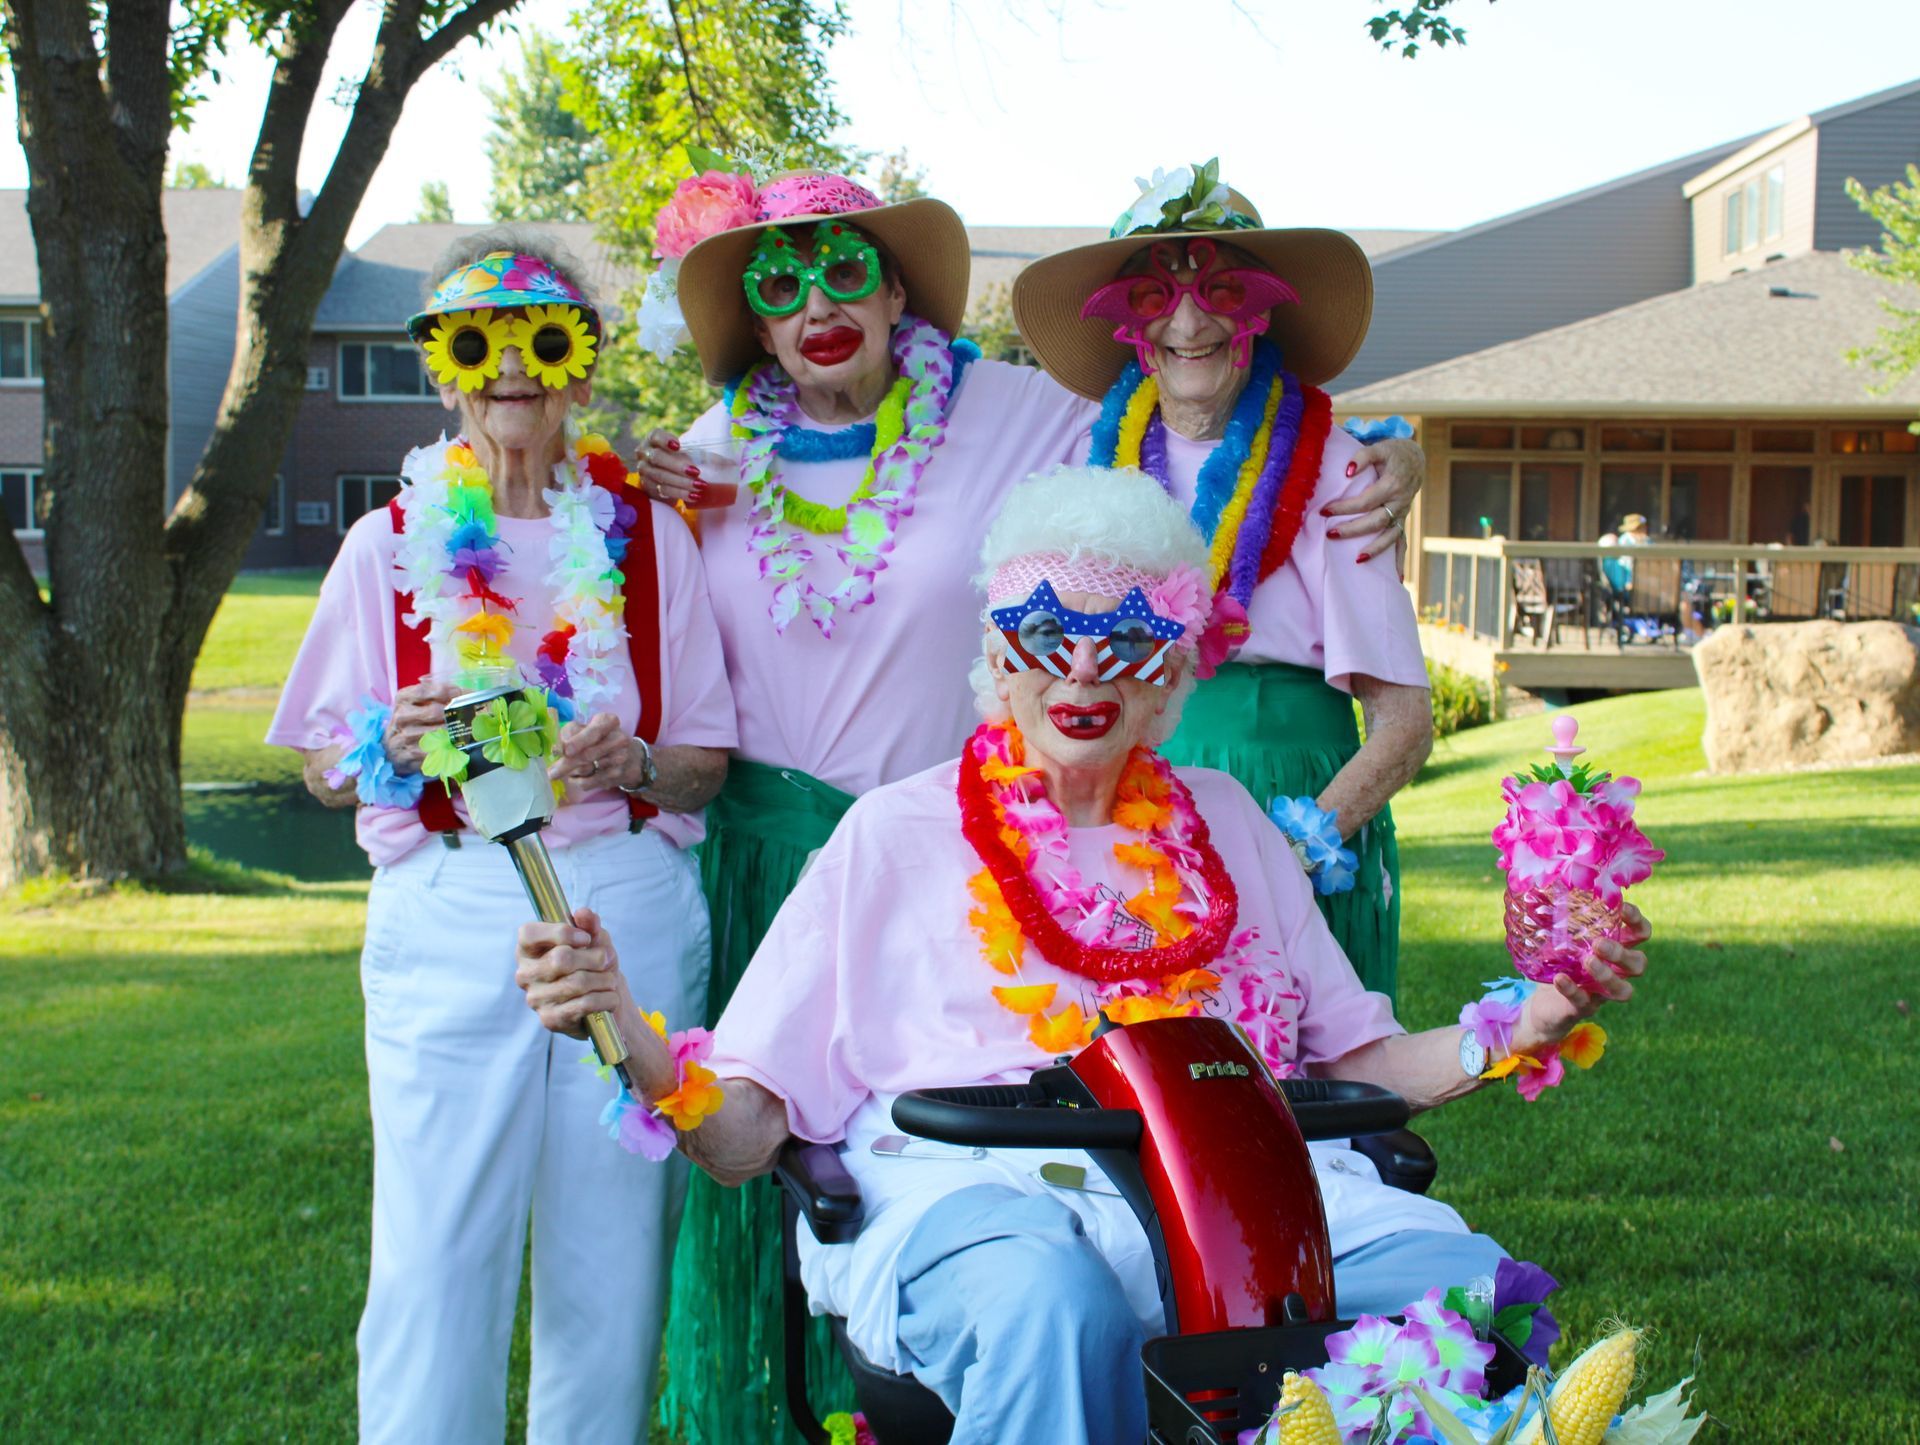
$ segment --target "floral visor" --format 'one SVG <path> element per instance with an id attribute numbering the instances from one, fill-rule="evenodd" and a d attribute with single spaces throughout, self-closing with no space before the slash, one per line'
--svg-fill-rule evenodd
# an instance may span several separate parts
<path id="1" fill-rule="evenodd" d="M 575 286 L 539 257 L 499 250 L 452 271 L 437 285 L 426 310 L 410 318 L 407 331 L 422 346 L 427 366 L 440 385 L 457 385 L 462 392 L 476 391 L 500 373 L 500 359 L 508 348 L 519 349 L 527 375 L 544 386 L 557 389 L 585 376 L 595 360 L 601 333 L 600 316 Z"/>

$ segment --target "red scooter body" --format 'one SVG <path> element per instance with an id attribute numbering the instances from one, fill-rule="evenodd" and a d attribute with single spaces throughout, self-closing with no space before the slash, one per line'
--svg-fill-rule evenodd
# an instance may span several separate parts
<path id="1" fill-rule="evenodd" d="M 1183 1018 L 1141 1023 L 1105 1032 L 1068 1065 L 1101 1109 L 1136 1111 L 1142 1120 L 1137 1169 L 1152 1207 L 1152 1219 L 1140 1211 L 1150 1234 L 1157 1223 L 1172 1284 L 1170 1329 L 1186 1334 L 1299 1322 L 1298 1305 L 1289 1319 L 1282 1302 L 1298 1295 L 1309 1321 L 1332 1320 L 1336 1314 L 1332 1262 L 1325 1211 L 1303 1136 L 1287 1102 L 1241 1034 L 1221 1019 Z M 1126 1169 L 1126 1158 L 1096 1150 L 1110 1178 Z"/>

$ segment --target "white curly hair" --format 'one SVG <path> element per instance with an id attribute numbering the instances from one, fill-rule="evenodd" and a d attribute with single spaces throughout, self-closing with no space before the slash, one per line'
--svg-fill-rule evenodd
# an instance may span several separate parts
<path id="1" fill-rule="evenodd" d="M 1002 565 L 1033 554 L 1063 554 L 1070 562 L 1083 559 L 1165 576 L 1182 566 L 1206 570 L 1209 548 L 1183 509 L 1156 480 L 1136 468 L 1060 466 L 1029 477 L 1010 491 L 986 534 L 974 583 L 984 592 Z M 987 720 L 1003 720 L 1010 714 L 997 692 L 991 663 L 1004 653 L 1005 641 L 983 610 L 983 646 L 970 674 L 978 708 Z M 1146 740 L 1156 747 L 1173 734 L 1195 681 L 1191 649 L 1182 648 L 1187 663 Z"/>

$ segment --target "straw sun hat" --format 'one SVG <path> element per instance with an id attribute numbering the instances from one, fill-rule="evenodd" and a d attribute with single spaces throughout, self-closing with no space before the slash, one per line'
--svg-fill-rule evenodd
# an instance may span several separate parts
<path id="1" fill-rule="evenodd" d="M 1011 302 L 1021 337 L 1051 376 L 1082 396 L 1099 400 L 1111 388 L 1134 352 L 1114 339 L 1111 321 L 1081 318 L 1081 309 L 1093 292 L 1114 278 L 1131 258 L 1157 241 L 1209 238 L 1245 251 L 1292 286 L 1301 299 L 1274 307 L 1267 335 L 1277 344 L 1287 368 L 1306 384 L 1320 385 L 1336 377 L 1356 355 L 1368 331 L 1373 297 L 1372 272 L 1363 250 L 1349 235 L 1325 228 L 1266 228 L 1251 201 L 1217 181 L 1217 163 L 1156 174 L 1114 226 L 1109 239 L 1058 253 L 1030 264 L 1015 281 Z"/>
<path id="2" fill-rule="evenodd" d="M 678 303 L 710 384 L 725 385 L 766 354 L 754 330 L 755 316 L 747 303 L 741 279 L 762 233 L 772 226 L 804 226 L 842 216 L 892 256 L 905 290 L 907 311 L 950 333 L 959 331 L 964 316 L 970 270 L 970 246 L 964 226 L 950 205 L 927 197 L 884 206 L 874 194 L 846 177 L 821 173 L 802 173 L 773 179 L 754 193 L 754 221 L 723 230 L 695 244 L 681 260 L 677 281 Z"/>

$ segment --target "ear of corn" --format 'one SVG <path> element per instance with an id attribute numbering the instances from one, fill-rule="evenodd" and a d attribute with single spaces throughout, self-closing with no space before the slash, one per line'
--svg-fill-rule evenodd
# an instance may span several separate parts
<path id="1" fill-rule="evenodd" d="M 1272 1439 L 1274 1445 L 1341 1445 L 1342 1438 L 1330 1404 L 1316 1383 L 1308 1377 L 1289 1371 L 1284 1377 L 1282 1393 L 1274 1422 L 1278 1427 L 1277 1435 L 1263 1435 L 1262 1440 Z"/>
<path id="2" fill-rule="evenodd" d="M 1633 1382 L 1638 1330 L 1623 1328 L 1595 1343 L 1560 1375 L 1547 1402 L 1546 1413 L 1558 1445 L 1600 1445 L 1614 1415 L 1618 1412 Z M 1543 1434 L 1541 1419 L 1538 1415 L 1519 1436 L 1516 1445 L 1541 1445 Z"/>

